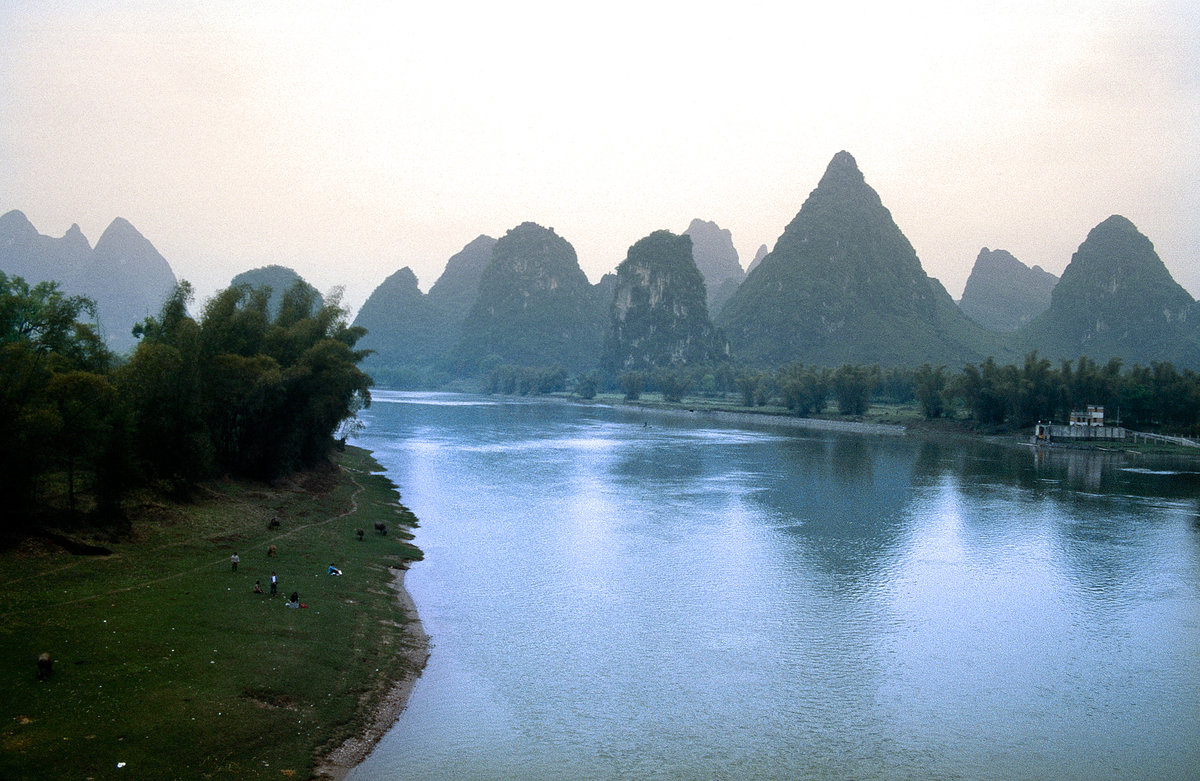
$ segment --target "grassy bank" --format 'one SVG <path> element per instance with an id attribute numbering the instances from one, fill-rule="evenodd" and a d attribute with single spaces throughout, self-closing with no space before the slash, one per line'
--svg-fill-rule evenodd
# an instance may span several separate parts
<path id="1" fill-rule="evenodd" d="M 341 469 L 305 473 L 280 486 L 224 481 L 204 485 L 192 503 L 177 506 L 146 498 L 131 508 L 132 531 L 116 540 L 71 533 L 73 539 L 108 549 L 108 555 L 77 555 L 46 539 L 30 539 L 0 555 L 0 778 L 307 778 L 318 758 L 361 729 L 389 683 L 411 672 L 401 652 L 407 640 L 391 583 L 394 566 L 421 557 L 402 527 L 417 525 L 367 452 L 350 448 L 337 458 Z M 53 674 L 39 682 L 35 659 L 45 650 L 54 658 Z M 267 593 L 272 570 L 279 576 L 279 597 L 252 593 L 256 579 Z M 307 609 L 285 609 L 286 595 L 296 590 Z M 340 578 L 326 574 L 331 561 L 345 572 Z M 388 536 L 374 533 L 375 521 L 388 523 Z M 234 574 L 230 556 L 236 551 L 242 561 Z M 268 530 L 268 520 L 278 516 L 281 527 Z M 360 543 L 355 528 L 367 530 Z"/>

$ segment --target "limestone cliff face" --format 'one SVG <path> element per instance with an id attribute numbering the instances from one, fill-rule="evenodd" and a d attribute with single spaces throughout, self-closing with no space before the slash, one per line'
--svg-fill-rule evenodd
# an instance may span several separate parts
<path id="1" fill-rule="evenodd" d="M 1058 281 L 1057 277 L 1038 266 L 1028 267 L 1004 249 L 991 250 L 985 247 L 979 253 L 965 287 L 959 307 L 972 320 L 995 331 L 1012 332 L 1049 308 L 1052 290 Z"/>
<path id="2" fill-rule="evenodd" d="M 728 355 L 727 345 L 709 320 L 703 279 L 693 260 L 691 238 L 658 230 L 631 247 L 626 259 L 618 266 L 609 329 L 605 344 L 604 365 L 611 371 L 660 367 L 712 362 Z"/>

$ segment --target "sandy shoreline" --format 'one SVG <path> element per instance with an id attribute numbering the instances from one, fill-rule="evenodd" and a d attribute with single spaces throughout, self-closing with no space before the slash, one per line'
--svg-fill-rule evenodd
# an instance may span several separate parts
<path id="1" fill-rule="evenodd" d="M 404 624 L 400 649 L 406 658 L 410 672 L 398 681 L 394 681 L 375 709 L 365 730 L 351 738 L 325 756 L 313 771 L 314 776 L 340 781 L 355 767 L 361 763 L 396 721 L 406 706 L 411 692 L 427 661 L 430 650 L 429 638 L 422 626 L 413 601 L 404 584 L 407 568 L 396 568 L 392 583 L 401 612 L 410 621 Z"/>

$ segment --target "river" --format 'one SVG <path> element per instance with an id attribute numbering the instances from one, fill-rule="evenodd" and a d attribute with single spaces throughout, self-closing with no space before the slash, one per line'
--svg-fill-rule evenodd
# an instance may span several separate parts
<path id="1" fill-rule="evenodd" d="M 1037 452 L 1024 447 L 753 427 L 725 428 L 707 420 L 549 401 L 378 391 L 355 443 L 372 450 L 420 521 L 416 542 L 426 555 L 406 577 L 433 646 L 428 665 L 400 719 L 351 780 L 397 779 L 1194 778 L 1200 763 L 1200 470 L 1193 464 L 1078 451 Z"/>

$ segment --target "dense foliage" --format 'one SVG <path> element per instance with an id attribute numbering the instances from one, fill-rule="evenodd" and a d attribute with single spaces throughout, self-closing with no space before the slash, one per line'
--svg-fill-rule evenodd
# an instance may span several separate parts
<path id="1" fill-rule="evenodd" d="M 54 282 L 33 286 L 0 273 L 0 425 L 4 443 L 0 479 L 13 508 L 9 527 L 32 523 L 52 511 L 93 510 L 102 515 L 117 516 L 120 496 L 129 486 L 146 481 L 181 490 L 196 480 L 221 472 L 268 479 L 326 458 L 338 428 L 369 400 L 370 378 L 357 367 L 364 354 L 354 349 L 363 329 L 348 327 L 337 300 L 325 303 L 307 285 L 294 285 L 281 296 L 275 316 L 270 316 L 268 288 L 231 287 L 212 297 L 197 320 L 187 312 L 192 289 L 185 282 L 177 286 L 157 318 L 149 318 L 134 329 L 141 342 L 128 360 L 118 366 L 86 319 L 95 309 L 86 298 L 64 296 Z M 91 496 L 88 507 L 75 506 L 81 487 Z M 66 495 L 66 506 L 57 506 L 54 497 Z"/>
<path id="2" fill-rule="evenodd" d="M 585 273 L 581 270 L 573 247 L 552 230 L 526 222 L 507 232 L 492 248 L 491 260 L 479 278 L 479 295 L 461 326 L 461 337 L 452 354 L 455 367 L 468 374 L 478 374 L 486 359 L 495 354 L 505 363 L 530 366 L 560 364 L 573 371 L 590 370 L 599 363 L 603 313 Z"/>
<path id="3" fill-rule="evenodd" d="M 1124 370 L 1118 358 L 1101 365 L 1085 357 L 1075 362 L 1065 361 L 1056 369 L 1048 359 L 1031 352 L 1022 364 L 1001 366 L 989 359 L 979 366 L 969 365 L 949 385 L 946 393 L 962 401 L 973 419 L 983 424 L 1028 427 L 1039 421 L 1066 422 L 1071 412 L 1093 404 L 1104 405 L 1109 421 L 1132 428 L 1191 434 L 1200 433 L 1200 375 L 1191 370 L 1178 371 L 1171 363 L 1157 362 Z"/>
<path id="4" fill-rule="evenodd" d="M 641 371 L 625 370 L 609 380 L 608 388 L 622 394 L 627 401 L 639 401 L 645 393 L 659 393 L 664 401 L 678 402 L 688 397 L 738 403 L 744 407 L 779 407 L 799 416 L 826 415 L 863 416 L 871 404 L 915 404 L 924 418 L 959 417 L 987 430 L 1020 430 L 1042 421 L 1066 423 L 1071 412 L 1102 404 L 1111 423 L 1141 430 L 1200 436 L 1200 373 L 1159 362 L 1126 368 L 1115 358 L 1102 365 L 1086 357 L 1057 365 L 1035 352 L 1026 356 L 1021 364 L 1001 364 L 990 358 L 979 364 L 969 364 L 956 373 L 926 364 L 915 369 L 845 364 L 837 368 L 791 363 L 772 371 L 729 364 L 697 365 Z M 594 398 L 601 378 L 594 372 L 569 377 L 565 371 L 503 365 L 493 368 L 487 388 L 491 393 L 528 394 L 571 392 L 583 398 Z"/>
<path id="5" fill-rule="evenodd" d="M 117 393 L 110 374 L 111 358 L 95 327 L 95 305 L 84 297 L 64 295 L 54 282 L 41 282 L 31 287 L 20 277 L 11 278 L 0 272 L 0 405 L 0 487 L 6 501 L 8 524 L 21 523 L 38 503 L 38 493 L 51 475 L 65 475 L 69 510 L 75 501 L 77 472 L 99 472 L 112 457 Z"/>
<path id="6" fill-rule="evenodd" d="M 627 257 L 617 268 L 616 285 L 605 343 L 603 365 L 608 371 L 639 370 L 712 362 L 727 352 L 724 340 L 711 324 L 708 315 L 704 280 L 694 261 L 691 238 L 663 230 L 654 232 L 630 247 Z"/>

